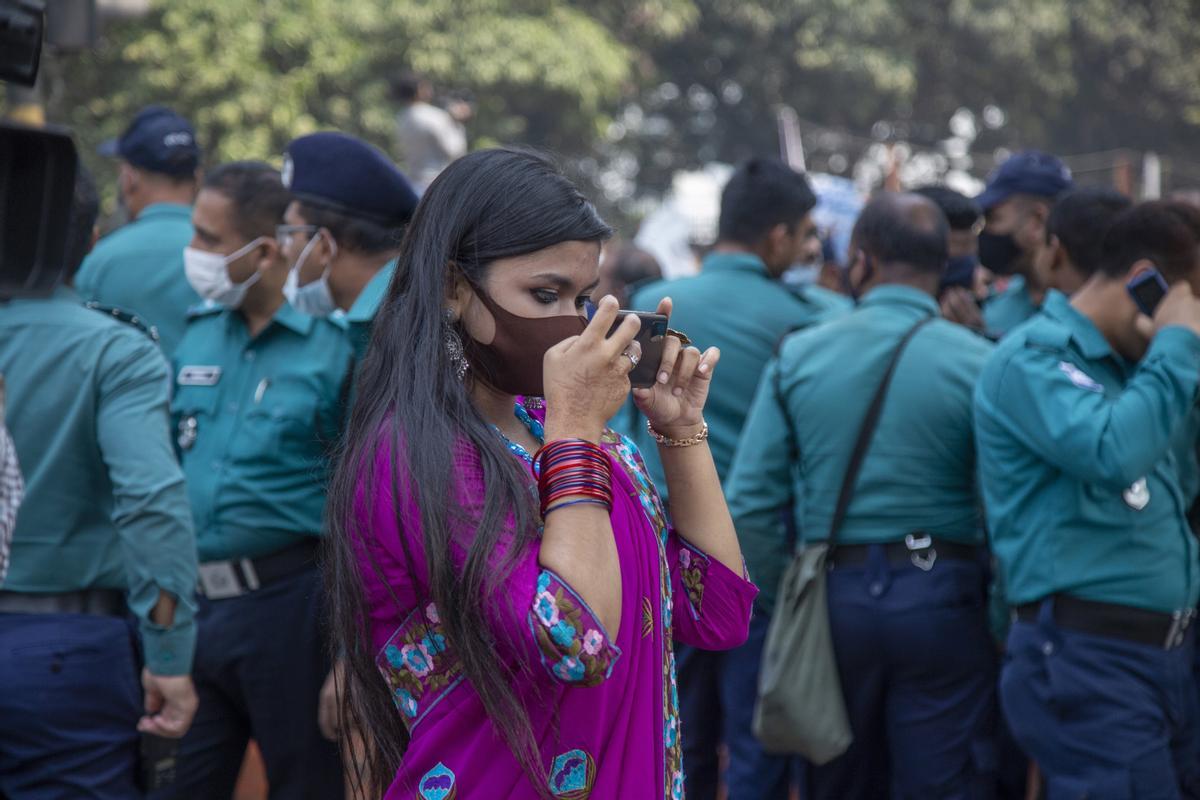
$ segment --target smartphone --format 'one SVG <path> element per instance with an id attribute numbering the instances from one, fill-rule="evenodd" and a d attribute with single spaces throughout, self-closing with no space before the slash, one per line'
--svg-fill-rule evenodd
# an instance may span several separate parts
<path id="1" fill-rule="evenodd" d="M 1169 290 L 1167 283 L 1156 269 L 1152 268 L 1139 273 L 1127 285 L 1127 290 L 1131 297 L 1142 313 L 1152 318 L 1158 305 Z"/>
<path id="2" fill-rule="evenodd" d="M 612 335 L 628 315 L 637 316 L 641 321 L 641 326 L 635 339 L 641 346 L 641 358 L 629 376 L 633 388 L 646 388 L 654 385 L 659 367 L 661 363 L 668 326 L 668 317 L 658 313 L 621 310 L 608 334 Z"/>
<path id="3" fill-rule="evenodd" d="M 179 747 L 179 740 L 161 737 L 149 734 L 140 734 L 141 788 L 147 793 L 164 788 L 174 783 L 176 778 L 176 763 Z"/>

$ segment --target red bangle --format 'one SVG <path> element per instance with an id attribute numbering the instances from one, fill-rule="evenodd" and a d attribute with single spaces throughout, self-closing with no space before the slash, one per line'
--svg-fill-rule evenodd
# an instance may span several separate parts
<path id="1" fill-rule="evenodd" d="M 566 439 L 549 442 L 538 451 L 533 460 L 533 470 L 538 479 L 541 510 L 543 517 L 566 498 L 585 498 L 612 509 L 611 464 L 606 453 L 597 445 L 586 440 Z"/>

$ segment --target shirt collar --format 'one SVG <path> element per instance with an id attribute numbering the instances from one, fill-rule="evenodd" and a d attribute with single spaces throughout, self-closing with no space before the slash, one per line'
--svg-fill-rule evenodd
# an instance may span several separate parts
<path id="1" fill-rule="evenodd" d="M 312 329 L 314 322 L 313 318 L 296 310 L 285 301 L 279 307 L 270 321 L 254 339 L 259 339 L 273 326 L 278 324 L 302 336 L 306 336 Z M 223 315 L 230 330 L 234 328 L 244 331 L 248 331 L 245 319 L 238 310 L 217 306 L 214 310 L 218 310 Z M 206 306 L 200 311 L 208 310 Z"/>
<path id="2" fill-rule="evenodd" d="M 1066 326 L 1086 359 L 1099 359 L 1115 355 L 1104 336 L 1090 319 L 1072 306 L 1067 296 L 1056 290 L 1048 290 L 1041 309 L 1042 313 Z"/>
<path id="3" fill-rule="evenodd" d="M 896 284 L 884 284 L 871 289 L 862 299 L 860 306 L 865 307 L 884 305 L 889 306 L 901 305 L 919 309 L 927 312 L 935 316 L 940 316 L 940 310 L 937 302 L 934 297 L 927 293 L 913 287 Z"/>
<path id="4" fill-rule="evenodd" d="M 386 294 L 387 288 L 396 269 L 397 259 L 391 259 L 380 270 L 368 283 L 345 315 L 345 319 L 349 322 L 369 322 L 373 319 Z"/>
<path id="5" fill-rule="evenodd" d="M 190 221 L 192 212 L 192 207 L 188 205 L 172 203 L 156 203 L 145 207 L 137 217 L 137 221 L 154 217 L 181 217 Z"/>
<path id="6" fill-rule="evenodd" d="M 312 329 L 314 322 L 312 317 L 298 311 L 285 301 L 277 311 L 271 322 L 282 325 L 301 335 L 307 335 Z"/>
<path id="7" fill-rule="evenodd" d="M 716 271 L 747 271 L 761 274 L 770 278 L 766 265 L 758 256 L 748 252 L 714 252 L 705 257 L 702 263 L 701 272 Z"/>

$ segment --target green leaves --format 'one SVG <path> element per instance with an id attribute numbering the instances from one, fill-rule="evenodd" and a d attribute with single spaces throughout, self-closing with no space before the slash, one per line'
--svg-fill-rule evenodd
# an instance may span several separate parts
<path id="1" fill-rule="evenodd" d="M 92 155 L 98 141 L 117 135 L 138 107 L 153 102 L 170 104 L 195 122 L 209 164 L 240 157 L 277 160 L 288 139 L 315 130 L 333 127 L 357 134 L 390 151 L 397 106 L 388 94 L 392 81 L 407 68 L 424 72 L 440 89 L 468 92 L 477 107 L 470 128 L 473 146 L 520 142 L 551 148 L 578 162 L 597 196 L 606 170 L 619 161 L 623 180 L 636 180 L 639 194 L 666 188 L 671 171 L 713 159 L 732 160 L 777 151 L 774 112 L 781 103 L 794 107 L 802 118 L 867 136 L 879 120 L 907 127 L 926 145 L 946 135 L 946 122 L 959 107 L 999 106 L 1007 114 L 1004 128 L 986 131 L 977 147 L 1038 146 L 1069 153 L 1126 146 L 1187 154 L 1200 128 L 1200 31 L 1188 0 L 542 0 L 155 0 L 145 18 L 111 24 L 96 51 L 48 59 L 50 118 L 73 125 L 102 183 L 112 178 L 112 167 Z"/>

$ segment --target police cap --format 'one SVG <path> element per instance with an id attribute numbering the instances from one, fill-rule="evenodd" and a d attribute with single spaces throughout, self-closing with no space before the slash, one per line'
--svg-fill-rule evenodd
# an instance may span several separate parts
<path id="1" fill-rule="evenodd" d="M 996 168 L 989 177 L 985 189 L 976 199 L 985 212 L 1017 194 L 1022 194 L 1053 198 L 1074 186 L 1070 169 L 1057 157 L 1038 151 L 1023 151 L 1013 155 Z"/>
<path id="2" fill-rule="evenodd" d="M 193 127 L 187 120 L 167 107 L 154 105 L 144 108 L 140 111 L 119 138 L 102 143 L 97 151 L 102 155 L 120 158 L 137 167 L 153 172 L 177 176 L 186 176 L 195 172 L 200 162 L 200 152 Z"/>
<path id="3" fill-rule="evenodd" d="M 418 198 L 410 183 L 400 170 L 378 149 L 355 137 L 339 132 L 319 132 L 295 139 L 286 148 L 282 174 L 283 182 L 297 199 L 389 227 L 399 226 L 408 222 L 417 206 Z"/>

